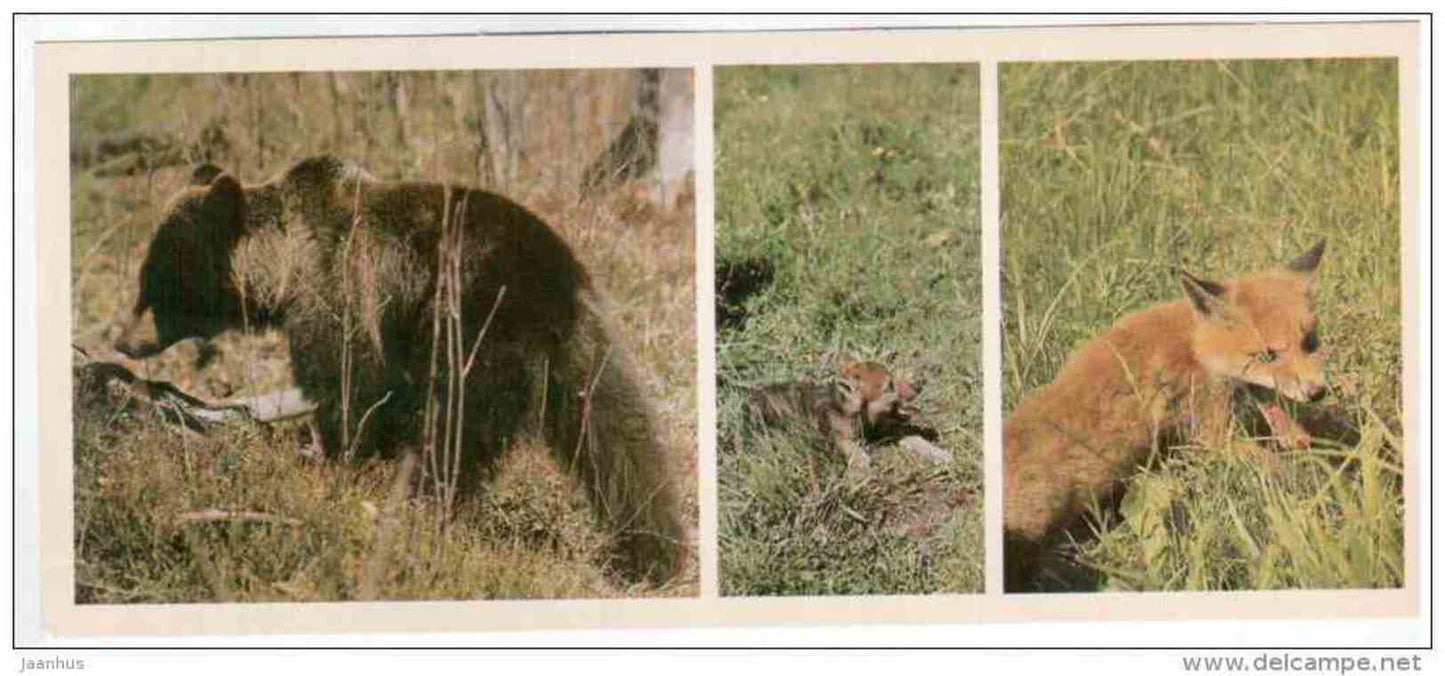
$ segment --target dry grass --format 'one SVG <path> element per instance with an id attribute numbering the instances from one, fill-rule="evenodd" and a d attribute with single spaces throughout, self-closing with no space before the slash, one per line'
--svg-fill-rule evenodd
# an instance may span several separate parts
<path id="1" fill-rule="evenodd" d="M 77 601 L 92 603 L 446 598 L 616 597 L 696 594 L 696 561 L 679 580 L 663 588 L 623 584 L 608 566 L 606 533 L 590 512 L 585 495 L 536 442 L 523 440 L 501 465 L 494 483 L 476 500 L 464 501 L 451 524 L 434 518 L 439 508 L 429 496 L 413 498 L 396 515 L 391 538 L 378 537 L 399 463 L 311 463 L 295 452 L 308 441 L 305 426 L 281 425 L 269 430 L 235 429 L 211 438 L 188 437 L 149 419 L 78 410 L 76 422 L 76 503 Z M 186 148 L 211 128 L 221 128 L 228 143 L 210 159 L 248 184 L 268 179 L 302 157 L 329 153 L 353 159 L 379 179 L 486 184 L 527 206 L 562 234 L 610 298 L 611 320 L 630 349 L 657 411 L 661 440 L 680 460 L 686 522 L 696 527 L 696 434 L 693 212 L 690 199 L 659 207 L 636 196 L 645 188 L 633 183 L 583 202 L 578 192 L 582 171 L 626 122 L 633 74 L 622 71 L 540 71 L 527 73 L 391 73 L 84 77 L 73 81 L 72 144 L 90 148 L 104 135 L 138 130 Z M 112 176 L 115 164 L 72 169 L 72 340 L 98 358 L 121 360 L 104 344 L 104 329 L 134 294 L 137 271 L 159 215 L 190 173 L 186 164 Z M 280 334 L 235 332 L 215 341 L 216 354 L 187 341 L 147 361 L 126 363 L 145 377 L 172 382 L 189 393 L 215 399 L 262 393 L 290 385 L 287 348 Z M 477 121 L 487 87 L 516 94 L 501 107 L 510 115 L 512 147 L 479 155 Z M 300 526 L 245 522 L 179 523 L 177 515 L 205 508 L 252 511 L 300 520 Z M 365 584 L 364 563 L 380 555 L 389 565 Z"/>

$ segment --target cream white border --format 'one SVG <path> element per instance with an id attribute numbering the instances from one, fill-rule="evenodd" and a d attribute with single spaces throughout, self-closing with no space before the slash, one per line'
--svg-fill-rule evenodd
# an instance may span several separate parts
<path id="1" fill-rule="evenodd" d="M 985 541 L 987 557 L 985 563 L 986 592 L 1001 595 L 1003 588 L 1002 480 L 1003 472 L 1002 445 L 1002 358 L 1000 266 L 1001 246 L 999 218 L 1000 206 L 998 141 L 999 137 L 998 62 L 987 58 L 980 65 L 980 140 L 981 182 L 980 209 L 982 244 L 980 259 L 984 302 L 983 312 L 982 355 L 984 366 Z"/>
<path id="2" fill-rule="evenodd" d="M 38 344 L 40 483 L 42 609 L 46 632 L 64 636 L 309 633 L 567 628 L 1041 621 L 1096 620 L 1377 618 L 1420 616 L 1422 470 L 1420 395 L 1420 247 L 1410 246 L 1421 229 L 1419 163 L 1420 30 L 1417 22 L 1361 24 L 1237 25 L 878 31 L 815 33 L 457 37 L 130 43 L 46 44 L 36 46 L 36 249 L 38 257 L 37 312 Z M 70 73 L 588 67 L 698 67 L 699 117 L 699 308 L 707 311 L 711 302 L 711 120 L 701 113 L 710 107 L 708 65 L 772 63 L 901 62 L 1350 57 L 1391 56 L 1400 59 L 1404 271 L 1407 277 L 1406 365 L 1407 449 L 1407 588 L 1375 591 L 1036 596 L 1020 598 L 998 596 L 996 565 L 989 566 L 990 594 L 966 596 L 782 599 L 716 599 L 716 568 L 704 572 L 704 599 L 616 601 L 499 601 L 437 603 L 204 605 L 177 607 L 75 607 L 72 603 L 69 353 L 68 207 L 66 79 Z M 702 411 L 700 459 L 712 457 L 711 320 L 700 319 L 699 407 Z M 712 464 L 704 464 L 703 516 L 716 515 Z M 986 438 L 997 447 L 997 382 L 992 409 L 986 417 Z M 996 277 L 993 294 L 985 297 L 985 316 L 998 317 Z M 716 551 L 715 528 L 707 519 L 703 552 Z M 983 195 L 997 194 L 996 173 L 983 174 Z M 985 106 L 983 129 L 996 128 L 996 107 Z M 990 358 L 986 336 L 986 372 L 998 370 L 997 342 Z M 1017 643 L 1072 643 L 1053 634 Z M 997 241 L 996 220 L 984 225 L 985 244 Z M 998 501 L 989 497 L 989 524 L 998 524 Z M 998 538 L 989 537 L 990 561 L 997 559 Z M 997 471 L 995 447 L 988 470 Z"/>
<path id="3" fill-rule="evenodd" d="M 717 456 L 716 373 L 715 293 L 714 206 L 713 194 L 714 178 L 712 119 L 713 115 L 713 81 L 711 68 L 700 66 L 694 71 L 696 143 L 695 179 L 697 183 L 695 277 L 697 288 L 698 366 L 697 391 L 699 418 L 698 433 L 699 501 L 699 537 L 698 550 L 701 594 L 705 597 L 720 596 L 717 530 L 718 500 L 715 468 Z"/>

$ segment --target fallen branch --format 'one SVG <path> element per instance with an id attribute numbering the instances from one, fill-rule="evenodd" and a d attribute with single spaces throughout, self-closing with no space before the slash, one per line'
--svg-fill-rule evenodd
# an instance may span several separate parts
<path id="1" fill-rule="evenodd" d="M 306 399 L 298 387 L 285 390 L 280 390 L 256 396 L 230 400 L 221 404 L 222 407 L 244 407 L 256 422 L 269 423 L 301 417 L 315 412 L 317 405 Z"/>
<path id="2" fill-rule="evenodd" d="M 144 379 L 117 363 L 94 361 L 73 368 L 73 374 L 77 392 L 76 405 L 89 407 L 102 406 L 112 409 L 135 407 L 139 402 L 149 402 L 158 417 L 166 422 L 179 424 L 189 430 L 205 434 L 213 424 L 269 423 L 310 414 L 317 406 L 304 398 L 299 389 L 291 389 L 219 403 L 208 402 L 183 392 L 168 382 Z"/>

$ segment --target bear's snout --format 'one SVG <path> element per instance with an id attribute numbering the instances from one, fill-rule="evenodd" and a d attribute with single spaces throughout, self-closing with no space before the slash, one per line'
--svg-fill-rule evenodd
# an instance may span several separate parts
<path id="1" fill-rule="evenodd" d="M 106 338 L 117 352 L 134 359 L 140 359 L 152 356 L 164 350 L 165 346 L 160 342 L 155 320 L 155 312 L 148 308 L 140 312 L 123 312 L 107 331 Z"/>

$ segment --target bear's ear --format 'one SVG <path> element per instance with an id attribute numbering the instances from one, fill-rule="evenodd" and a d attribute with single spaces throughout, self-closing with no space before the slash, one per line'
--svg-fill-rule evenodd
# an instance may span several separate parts
<path id="1" fill-rule="evenodd" d="M 205 163 L 198 166 L 194 169 L 189 181 L 189 185 L 194 186 L 209 186 L 214 180 L 214 179 L 224 173 L 220 168 L 210 163 Z"/>
<path id="2" fill-rule="evenodd" d="M 202 208 L 207 217 L 207 222 L 225 226 L 238 234 L 243 223 L 245 201 L 244 190 L 238 181 L 230 175 L 222 173 L 212 181 L 202 203 Z"/>

